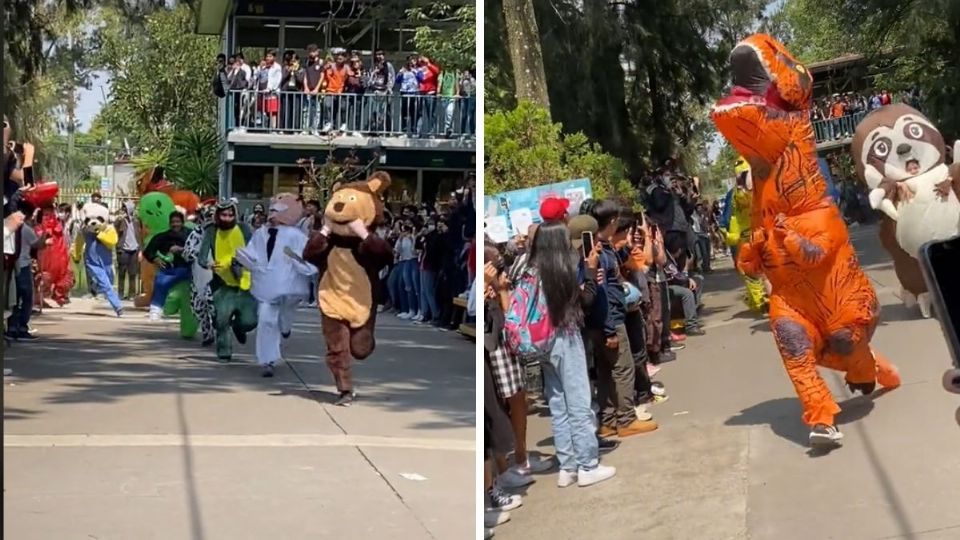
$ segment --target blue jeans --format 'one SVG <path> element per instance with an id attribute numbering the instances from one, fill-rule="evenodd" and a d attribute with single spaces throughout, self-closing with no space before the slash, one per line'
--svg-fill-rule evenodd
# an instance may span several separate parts
<path id="1" fill-rule="evenodd" d="M 303 125 L 305 131 L 312 132 L 319 129 L 320 125 L 320 105 L 319 96 L 315 95 L 306 95 L 303 110 L 304 120 Z"/>
<path id="2" fill-rule="evenodd" d="M 416 259 L 411 259 L 400 262 L 403 288 L 407 302 L 408 313 L 417 313 L 419 309 L 419 298 L 420 282 L 418 272 L 418 263 Z"/>
<path id="3" fill-rule="evenodd" d="M 437 273 L 431 270 L 423 269 L 420 275 L 421 280 L 420 295 L 420 313 L 423 317 L 425 321 L 439 319 L 440 314 L 436 297 Z"/>
<path id="4" fill-rule="evenodd" d="M 473 135 L 475 132 L 476 97 L 471 96 L 461 100 L 461 104 L 463 107 L 463 111 L 461 114 L 461 133 Z"/>
<path id="5" fill-rule="evenodd" d="M 170 289 L 178 282 L 190 279 L 191 275 L 190 269 L 186 267 L 173 267 L 175 268 L 158 269 L 155 276 L 154 287 L 150 305 L 154 307 L 162 309 L 164 305 Z"/>
<path id="6" fill-rule="evenodd" d="M 574 329 L 566 331 L 559 330 L 548 361 L 543 366 L 544 391 L 551 414 L 555 446 L 560 468 L 565 471 L 592 470 L 598 466 L 598 444 L 596 436 L 595 416 L 591 408 L 591 389 L 587 370 L 584 346 L 580 332 Z"/>
<path id="7" fill-rule="evenodd" d="M 11 314 L 7 330 L 12 334 L 26 334 L 29 330 L 29 322 L 32 314 L 34 290 L 34 280 L 31 266 L 28 265 L 17 270 L 15 276 L 16 303 Z"/>
<path id="8" fill-rule="evenodd" d="M 402 275 L 402 267 L 398 262 L 391 270 L 387 280 L 388 291 L 393 308 L 399 313 L 403 313 L 407 312 L 406 297 L 403 290 Z"/>

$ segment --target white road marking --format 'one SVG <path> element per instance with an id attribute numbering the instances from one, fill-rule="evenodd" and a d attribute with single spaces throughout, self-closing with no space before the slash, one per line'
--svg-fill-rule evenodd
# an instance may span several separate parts
<path id="1" fill-rule="evenodd" d="M 97 447 L 249 447 L 369 447 L 476 452 L 475 440 L 414 438 L 352 435 L 291 434 L 230 435 L 191 435 L 167 434 L 75 434 L 53 435 L 21 435 L 5 434 L 4 439 L 4 448 Z"/>

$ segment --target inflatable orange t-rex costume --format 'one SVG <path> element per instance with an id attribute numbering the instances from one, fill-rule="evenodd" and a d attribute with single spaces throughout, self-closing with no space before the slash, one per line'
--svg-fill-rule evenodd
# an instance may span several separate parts
<path id="1" fill-rule="evenodd" d="M 733 82 L 732 94 L 719 100 L 711 112 L 714 123 L 735 150 L 748 159 L 754 178 L 753 229 L 750 240 L 741 248 L 738 262 L 746 274 L 765 275 L 771 283 L 770 314 L 773 333 L 788 373 L 804 408 L 803 420 L 812 427 L 811 444 L 837 444 L 842 436 L 834 425 L 834 417 L 840 410 L 815 366 L 819 365 L 844 372 L 851 391 L 872 392 L 876 383 L 891 389 L 901 383 L 895 367 L 868 346 L 880 312 L 876 293 L 858 262 L 839 210 L 828 197 L 826 183 L 819 170 L 810 115 L 813 82 L 811 74 L 772 37 L 756 33 L 738 44 L 730 54 Z"/>

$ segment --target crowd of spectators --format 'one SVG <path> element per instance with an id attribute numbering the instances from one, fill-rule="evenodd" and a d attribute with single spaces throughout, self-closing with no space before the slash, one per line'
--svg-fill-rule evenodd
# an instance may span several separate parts
<path id="1" fill-rule="evenodd" d="M 440 66 L 425 55 L 411 54 L 398 70 L 386 57 L 385 50 L 375 50 L 369 62 L 364 62 L 361 52 L 335 49 L 324 55 L 316 44 L 306 46 L 307 57 L 302 60 L 294 50 L 286 50 L 280 60 L 276 50 L 266 50 L 261 60 L 248 63 L 242 52 L 227 57 L 221 53 L 212 89 L 217 96 L 226 98 L 235 129 L 310 134 L 348 133 L 353 135 L 395 133 L 401 136 L 466 137 L 475 135 L 476 82 L 474 69 L 468 66 Z"/>
<path id="2" fill-rule="evenodd" d="M 698 181 L 681 173 L 674 158 L 642 181 L 644 213 L 615 200 L 583 201 L 578 215 L 571 216 L 567 199 L 546 199 L 539 208 L 542 222 L 504 246 L 485 239 L 483 288 L 484 302 L 485 432 L 486 468 L 484 494 L 487 536 L 523 503 L 517 490 L 535 481 L 534 474 L 558 467 L 558 486 L 591 486 L 615 476 L 616 468 L 602 464 L 600 456 L 617 448 L 621 438 L 654 432 L 659 426 L 648 407 L 668 400 L 665 386 L 655 379 L 662 364 L 675 360 L 686 339 L 706 334 L 700 318 L 701 299 L 711 259 L 719 256 L 713 232 L 720 206 L 701 199 Z M 557 462 L 541 460 L 526 451 L 527 393 L 541 391 L 550 411 Z M 548 319 L 548 337 L 538 344 L 538 334 Z M 684 321 L 678 331 L 670 329 L 675 319 Z"/>
<path id="3" fill-rule="evenodd" d="M 811 120 L 814 124 L 818 140 L 835 139 L 851 137 L 856 126 L 855 117 L 898 101 L 909 105 L 917 110 L 921 110 L 920 97 L 920 91 L 913 89 L 902 93 L 898 98 L 888 90 L 884 89 L 879 91 L 835 93 L 829 97 L 825 97 L 815 101 L 811 110 Z"/>
<path id="4" fill-rule="evenodd" d="M 419 325 L 429 325 L 442 330 L 457 330 L 461 322 L 455 319 L 454 297 L 466 297 L 472 279 L 471 250 L 475 250 L 475 205 L 472 187 L 468 186 L 451 194 L 448 200 L 436 204 L 404 205 L 397 215 L 390 213 L 378 233 L 393 245 L 395 262 L 386 272 L 386 290 L 383 297 L 386 301 L 380 310 L 395 314 L 400 319 Z"/>

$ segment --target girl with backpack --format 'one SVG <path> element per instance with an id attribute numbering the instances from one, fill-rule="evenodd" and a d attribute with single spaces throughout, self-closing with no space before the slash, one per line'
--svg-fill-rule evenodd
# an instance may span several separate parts
<path id="1" fill-rule="evenodd" d="M 515 284 L 504 322 L 504 333 L 509 351 L 521 358 L 540 358 L 543 367 L 544 391 L 551 413 L 556 451 L 560 467 L 558 486 L 565 487 L 576 483 L 582 488 L 608 479 L 616 475 L 616 468 L 599 464 L 595 419 L 591 406 L 591 391 L 588 377 L 584 347 L 580 332 L 583 321 L 581 290 L 578 284 L 578 257 L 571 244 L 567 227 L 563 222 L 546 222 L 539 227 L 531 245 L 528 268 Z"/>

